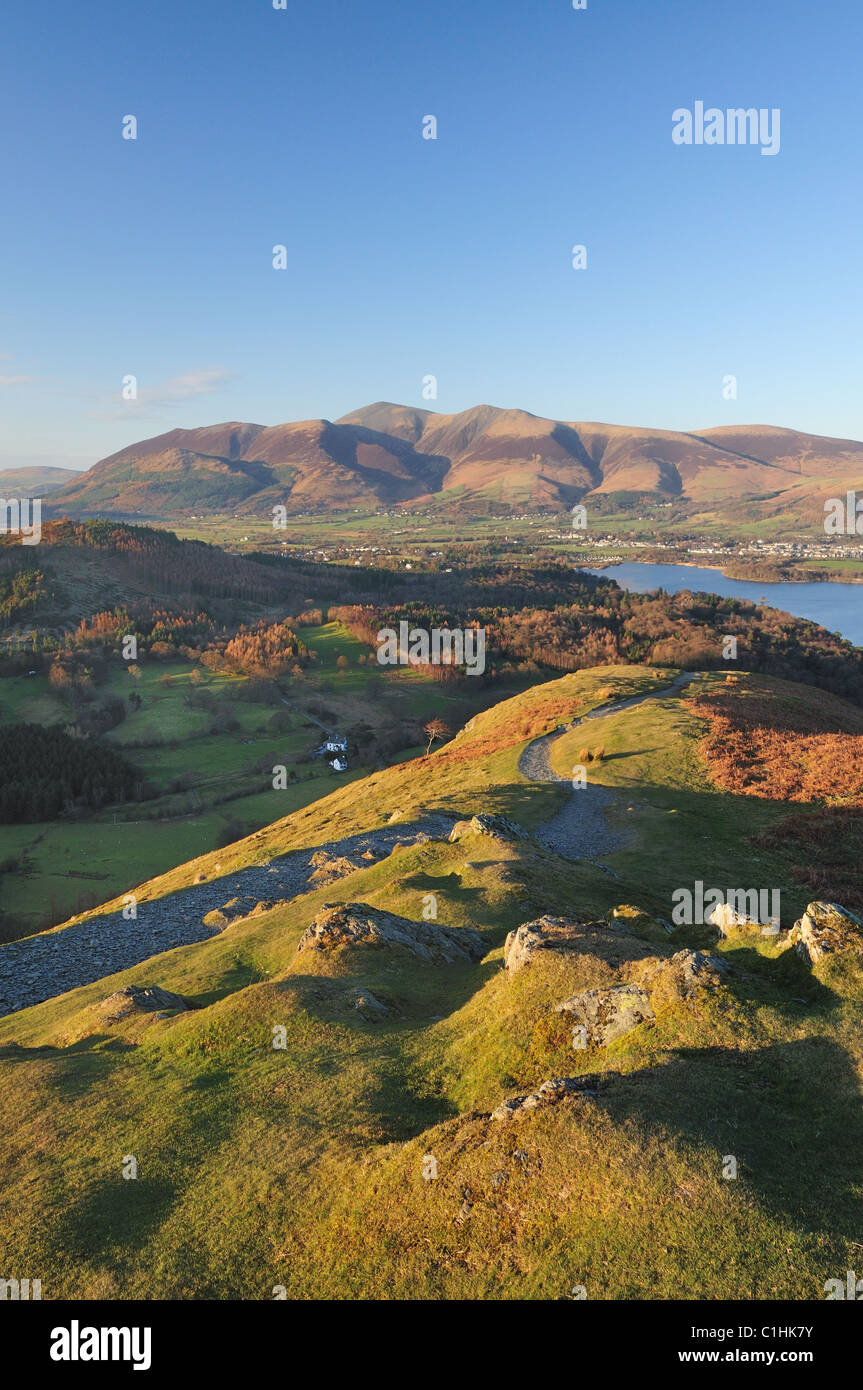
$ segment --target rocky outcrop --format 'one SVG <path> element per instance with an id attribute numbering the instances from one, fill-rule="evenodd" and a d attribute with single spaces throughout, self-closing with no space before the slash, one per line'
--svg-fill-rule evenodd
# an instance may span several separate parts
<path id="1" fill-rule="evenodd" d="M 794 925 L 789 938 L 800 956 L 812 965 L 827 955 L 845 951 L 863 954 L 863 920 L 853 912 L 836 904 L 819 901 L 809 903 L 804 914 Z"/>
<path id="2" fill-rule="evenodd" d="M 452 828 L 449 835 L 449 842 L 453 843 L 458 841 L 465 835 L 471 831 L 471 822 L 468 820 L 460 820 L 455 823 Z"/>
<path id="3" fill-rule="evenodd" d="M 211 910 L 202 919 L 202 923 L 207 926 L 223 930 L 234 922 L 272 910 L 276 904 L 268 900 L 261 900 L 251 896 L 238 896 L 227 901 L 219 908 Z"/>
<path id="4" fill-rule="evenodd" d="M 529 838 L 527 831 L 517 823 L 502 815 L 480 814 L 469 819 L 457 822 L 453 827 L 449 836 L 450 842 L 456 842 L 469 833 L 475 833 L 506 841 L 520 841 Z"/>
<path id="5" fill-rule="evenodd" d="M 560 917 L 547 914 L 522 925 L 508 934 L 504 947 L 504 966 L 511 976 L 530 962 L 536 952 L 542 950 L 573 951 L 594 947 L 603 940 L 610 942 L 631 937 L 627 927 L 621 923 L 585 922 L 569 917 Z"/>
<path id="6" fill-rule="evenodd" d="M 607 1082 L 607 1078 L 602 1078 L 597 1073 L 578 1077 L 554 1078 L 543 1082 L 535 1092 L 525 1096 L 519 1096 L 506 1100 L 492 1111 L 492 1119 L 500 1121 L 521 1118 L 541 1107 L 557 1104 L 568 1096 L 580 1096 L 586 1098 L 594 1098 Z"/>
<path id="7" fill-rule="evenodd" d="M 344 856 L 330 856 L 325 853 L 319 852 L 312 857 L 310 864 L 315 865 L 309 881 L 317 886 L 327 886 L 348 876 L 358 870 L 359 866 L 350 859 Z"/>
<path id="8" fill-rule="evenodd" d="M 114 1023 L 138 1013 L 165 1013 L 175 1011 L 187 1011 L 192 1007 L 185 998 L 156 986 L 145 987 L 130 985 L 109 996 L 95 1006 L 107 1023 Z"/>
<path id="9" fill-rule="evenodd" d="M 767 922 L 763 923 L 757 919 L 735 909 L 731 904 L 726 902 L 714 905 L 705 916 L 705 921 L 717 929 L 721 938 L 741 933 L 756 934 L 767 936 L 778 934 L 776 926 Z"/>
<path id="10" fill-rule="evenodd" d="M 377 998 L 370 990 L 363 988 L 357 988 L 350 991 L 348 996 L 353 1006 L 363 1017 L 369 1021 L 377 1022 L 388 1016 L 392 1011 L 389 1007 Z"/>
<path id="11" fill-rule="evenodd" d="M 586 1045 L 592 1047 L 607 1047 L 643 1023 L 651 1021 L 655 1018 L 648 993 L 636 984 L 625 984 L 605 989 L 589 990 L 569 997 L 555 1006 L 555 1013 L 569 1013 L 575 1023 L 584 1025 Z"/>
<path id="12" fill-rule="evenodd" d="M 641 971 L 641 983 L 651 990 L 660 986 L 683 998 L 689 998 L 702 989 L 719 987 L 730 968 L 727 962 L 719 956 L 708 951 L 687 949 L 677 952 L 669 959 L 655 961 Z"/>
<path id="13" fill-rule="evenodd" d="M 345 905 L 327 904 L 315 917 L 298 942 L 298 953 L 306 950 L 329 951 L 348 946 L 403 947 L 425 961 L 449 963 L 480 960 L 486 949 L 479 933 L 470 929 L 453 930 L 430 922 L 414 921 L 362 903 L 350 903 Z"/>

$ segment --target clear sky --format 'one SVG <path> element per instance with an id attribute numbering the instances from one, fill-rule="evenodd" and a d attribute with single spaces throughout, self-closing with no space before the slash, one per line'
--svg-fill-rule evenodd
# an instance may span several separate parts
<path id="1" fill-rule="evenodd" d="M 134 440 L 175 428 L 238 418 L 264 424 L 343 413 L 381 398 L 453 412 L 484 401 L 560 418 L 694 429 L 746 421 L 863 438 L 861 244 L 863 233 L 863 6 L 859 0 L 593 0 L 577 12 L 567 0 L 289 0 L 281 11 L 269 0 L 33 0 L 6 7 L 0 89 L 3 289 L 0 306 L 0 466 L 39 461 L 86 465 Z M 671 112 L 701 100 L 706 106 L 781 109 L 781 152 L 765 157 L 758 146 L 674 145 Z M 137 376 L 139 400 L 121 400 L 123 376 Z M 438 400 L 422 401 L 422 379 L 437 376 Z M 138 118 L 138 140 L 122 139 L 123 116 Z M 587 269 L 572 269 L 573 244 L 587 246 Z M 437 117 L 438 140 L 422 139 L 423 116 Z M 273 245 L 287 246 L 287 270 L 273 270 Z M 737 376 L 737 400 L 723 399 L 723 377 Z"/>

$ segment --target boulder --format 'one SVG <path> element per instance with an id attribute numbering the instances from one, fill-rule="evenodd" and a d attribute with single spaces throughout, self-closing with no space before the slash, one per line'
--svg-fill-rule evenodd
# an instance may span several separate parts
<path id="1" fill-rule="evenodd" d="M 655 961 L 641 975 L 641 982 L 652 988 L 669 985 L 679 997 L 688 998 L 703 988 L 714 988 L 720 985 L 730 969 L 729 964 L 721 957 L 708 951 L 687 949 L 679 951 L 668 959 Z"/>
<path id="2" fill-rule="evenodd" d="M 449 836 L 449 842 L 454 843 L 461 839 L 463 836 L 471 831 L 471 822 L 467 820 L 456 821 L 451 830 Z"/>
<path id="3" fill-rule="evenodd" d="M 222 930 L 236 921 L 271 910 L 276 904 L 270 900 L 259 900 L 250 895 L 236 897 L 228 901 L 220 908 L 211 910 L 202 919 L 203 925 Z"/>
<path id="4" fill-rule="evenodd" d="M 492 1111 L 492 1120 L 509 1120 L 522 1117 L 540 1107 L 556 1104 L 568 1096 L 595 1097 L 605 1083 L 597 1073 L 571 1078 L 554 1078 L 543 1082 L 535 1092 L 525 1096 L 518 1096 L 506 1100 Z"/>
<path id="5" fill-rule="evenodd" d="M 455 842 L 468 833 L 475 833 L 506 841 L 529 839 L 526 829 L 504 815 L 479 814 L 472 817 L 470 821 L 459 821 L 452 828 L 449 838 L 450 842 Z"/>
<path id="6" fill-rule="evenodd" d="M 95 1006 L 104 1016 L 106 1022 L 118 1022 L 137 1013 L 156 1013 L 164 1011 L 188 1011 L 192 1007 L 183 997 L 156 986 L 146 987 L 130 985 L 109 996 Z"/>
<path id="7" fill-rule="evenodd" d="M 422 959 L 433 963 L 481 960 L 486 948 L 478 932 L 468 929 L 453 930 L 430 922 L 414 921 L 362 903 L 342 904 L 327 904 L 316 916 L 303 934 L 298 944 L 298 953 L 306 950 L 327 951 L 349 946 L 404 947 Z"/>
<path id="8" fill-rule="evenodd" d="M 762 924 L 757 918 L 749 917 L 744 912 L 739 912 L 729 903 L 715 904 L 705 916 L 705 921 L 717 928 L 719 935 L 725 937 L 742 932 L 755 933 L 762 935 L 771 934 L 770 924 Z"/>
<path id="9" fill-rule="evenodd" d="M 652 1021 L 655 1017 L 647 992 L 635 984 L 626 984 L 604 989 L 590 990 L 571 996 L 555 1006 L 555 1013 L 567 1013 L 586 1028 L 587 1046 L 606 1047 L 631 1031 L 642 1023 Z"/>
<path id="10" fill-rule="evenodd" d="M 800 956 L 812 965 L 827 955 L 845 951 L 863 953 L 863 920 L 853 912 L 836 904 L 819 901 L 809 903 L 804 914 L 794 925 L 789 938 Z"/>
<path id="11" fill-rule="evenodd" d="M 310 876 L 310 881 L 320 886 L 325 886 L 344 878 L 357 871 L 359 866 L 350 859 L 344 856 L 331 858 L 327 856 L 323 862 L 318 863 Z M 314 855 L 311 864 L 320 856 Z"/>
<path id="12" fill-rule="evenodd" d="M 523 924 L 508 934 L 504 947 L 504 965 L 511 976 L 528 964 L 536 951 L 550 949 L 561 951 L 576 951 L 589 945 L 594 946 L 604 939 L 611 940 L 630 937 L 630 933 L 625 925 L 602 922 L 585 922 L 569 917 L 560 917 L 547 914 Z"/>
<path id="13" fill-rule="evenodd" d="M 355 1009 L 369 1021 L 377 1021 L 389 1015 L 391 1011 L 389 1007 L 374 996 L 370 990 L 363 988 L 356 988 L 348 993 Z"/>
<path id="14" fill-rule="evenodd" d="M 665 943 L 674 930 L 660 919 L 631 904 L 623 904 L 611 909 L 606 917 L 607 923 L 626 925 L 638 938 L 655 943 Z"/>

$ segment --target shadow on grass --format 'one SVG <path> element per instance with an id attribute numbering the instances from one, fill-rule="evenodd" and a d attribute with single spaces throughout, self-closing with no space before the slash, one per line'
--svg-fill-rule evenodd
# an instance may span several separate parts
<path id="1" fill-rule="evenodd" d="M 369 1094 L 366 1099 L 375 1116 L 376 1131 L 370 1138 L 379 1143 L 405 1142 L 448 1119 L 458 1115 L 458 1107 L 444 1096 L 434 1094 L 425 1087 L 411 1082 L 411 1078 L 400 1072 L 383 1077 L 377 1089 Z"/>
<path id="2" fill-rule="evenodd" d="M 81 1189 L 65 1182 L 61 1168 L 52 1180 L 55 1187 L 43 1209 L 51 1218 L 50 1230 L 42 1234 L 54 1255 L 77 1264 L 108 1262 L 119 1270 L 140 1260 L 141 1250 L 183 1201 L 187 1190 L 195 1186 L 214 1151 L 227 1141 L 237 1118 L 225 1100 L 225 1088 L 231 1079 L 224 1071 L 214 1070 L 193 1079 L 182 1108 L 177 1110 L 171 1126 L 152 1131 L 146 1105 L 125 1113 L 114 1108 L 104 1109 L 98 1121 L 99 1139 L 93 1148 L 100 1153 L 99 1173 Z M 137 1178 L 123 1178 L 123 1166 L 129 1156 L 137 1157 L 139 1166 Z"/>
<path id="3" fill-rule="evenodd" d="M 599 765 L 628 759 L 637 756 L 641 756 L 663 751 L 659 748 L 650 748 L 641 747 L 627 751 L 611 752 L 605 752 L 602 758 L 598 760 Z M 626 788 L 622 788 L 621 791 L 625 792 Z"/>
<path id="4" fill-rule="evenodd" d="M 43 1045 L 28 1047 L 13 1043 L 0 1047 L 0 1064 L 30 1064 L 37 1061 L 48 1061 L 53 1063 L 46 1082 L 62 1100 L 73 1100 L 86 1095 L 104 1081 L 114 1072 L 124 1056 L 136 1050 L 136 1044 L 105 1034 L 96 1034 L 64 1046 Z"/>
<path id="5" fill-rule="evenodd" d="M 119 1172 L 121 1155 L 117 1155 L 117 1177 L 104 1178 L 91 1184 L 84 1193 L 55 1220 L 52 1235 L 52 1247 L 77 1261 L 84 1262 L 125 1250 L 131 1254 L 157 1230 L 168 1216 L 177 1197 L 177 1187 L 169 1181 L 150 1179 L 143 1175 L 125 1181 Z"/>
<path id="6" fill-rule="evenodd" d="M 258 968 L 250 963 L 237 961 L 231 969 L 222 972 L 218 985 L 209 991 L 194 995 L 185 996 L 197 1009 L 204 1008 L 244 989 L 265 981 Z"/>
<path id="7" fill-rule="evenodd" d="M 739 1164 L 737 1186 L 742 1200 L 751 1192 L 765 1210 L 809 1233 L 827 1234 L 837 1240 L 857 1240 L 863 1223 L 863 1107 L 857 1073 L 843 1048 L 823 1037 L 771 1045 L 751 1052 L 731 1048 L 681 1049 L 668 1066 L 632 1073 L 602 1093 L 601 1103 L 615 1121 L 633 1121 L 649 1136 L 664 1128 L 674 1140 L 697 1146 L 719 1175 L 724 1157 L 732 1154 Z"/>
<path id="8" fill-rule="evenodd" d="M 364 1033 L 382 1038 L 426 1026 L 432 1018 L 437 1021 L 459 1011 L 501 971 L 500 962 L 433 964 L 420 960 L 409 951 L 396 947 L 384 951 L 372 947 L 363 948 L 344 960 L 345 970 L 337 978 L 312 974 L 292 974 L 272 983 L 278 992 L 295 992 L 302 1009 L 325 1023 L 358 1025 Z M 377 1018 L 362 1014 L 353 1007 L 353 991 L 359 989 L 370 992 L 392 1010 L 388 1015 Z"/>
<path id="9" fill-rule="evenodd" d="M 753 947 L 740 947 L 724 955 L 732 968 L 724 983 L 729 992 L 741 1002 L 767 1005 L 785 1017 L 798 1020 L 814 1013 L 823 1015 L 842 1003 L 841 996 L 818 980 L 807 963 L 790 947 L 778 957 L 763 956 Z"/>

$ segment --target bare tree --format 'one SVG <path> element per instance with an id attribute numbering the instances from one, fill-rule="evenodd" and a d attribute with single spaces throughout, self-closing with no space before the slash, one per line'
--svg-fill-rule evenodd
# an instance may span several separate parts
<path id="1" fill-rule="evenodd" d="M 447 724 L 437 716 L 433 716 L 424 726 L 423 732 L 428 736 L 427 756 L 428 755 L 435 740 L 447 738 L 451 735 L 451 731 Z"/>

